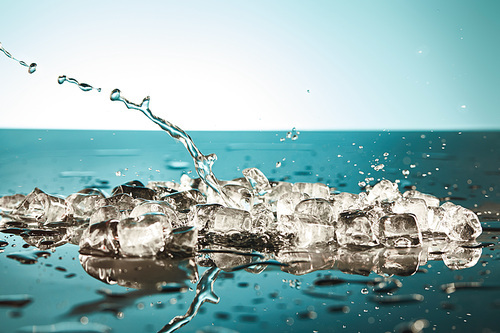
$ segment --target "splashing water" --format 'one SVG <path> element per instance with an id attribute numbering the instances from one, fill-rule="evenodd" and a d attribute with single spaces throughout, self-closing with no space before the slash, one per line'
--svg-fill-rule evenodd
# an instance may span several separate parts
<path id="1" fill-rule="evenodd" d="M 203 155 L 194 143 L 190 136 L 183 130 L 179 127 L 161 118 L 154 115 L 149 108 L 150 96 L 145 97 L 140 105 L 133 103 L 122 97 L 119 89 L 115 89 L 111 92 L 110 99 L 113 101 L 122 101 L 128 109 L 132 109 L 139 110 L 166 132 L 173 138 L 181 142 L 186 148 L 192 157 L 195 165 L 196 170 L 201 179 L 221 197 L 228 206 L 235 206 L 235 203 L 224 193 L 218 180 L 212 172 L 212 167 L 217 158 L 216 154 Z"/>
<path id="2" fill-rule="evenodd" d="M 29 65 L 25 62 L 21 60 L 19 60 L 12 56 L 7 50 L 3 48 L 1 41 L 0 43 L 0 51 L 1 51 L 8 57 L 16 61 L 21 65 L 28 68 L 28 72 L 29 74 L 33 74 L 36 71 L 37 65 L 36 63 L 32 63 Z"/>
<path id="3" fill-rule="evenodd" d="M 85 83 L 81 83 L 76 80 L 77 79 L 72 78 L 68 78 L 64 75 L 62 75 L 58 77 L 58 82 L 59 84 L 63 84 L 64 82 L 68 82 L 76 85 L 83 91 L 87 91 L 96 90 L 99 92 L 101 92 L 101 88 L 96 88 L 90 85 Z"/>
<path id="4" fill-rule="evenodd" d="M 197 313 L 202 304 L 207 301 L 216 305 L 219 301 L 219 297 L 214 293 L 213 289 L 213 285 L 220 271 L 220 269 L 216 267 L 212 267 L 205 272 L 197 286 L 196 295 L 185 315 L 181 316 L 177 316 L 174 318 L 157 333 L 167 333 L 172 332 L 178 329 L 186 324 L 192 320 L 192 319 Z"/>

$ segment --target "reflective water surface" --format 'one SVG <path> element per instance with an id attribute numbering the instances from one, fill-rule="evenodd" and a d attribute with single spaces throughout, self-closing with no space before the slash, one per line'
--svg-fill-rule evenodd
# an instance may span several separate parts
<path id="1" fill-rule="evenodd" d="M 214 169 L 221 180 L 241 177 L 241 170 L 256 166 L 272 180 L 294 182 L 322 182 L 343 192 L 359 193 L 365 185 L 384 178 L 399 182 L 400 190 L 415 189 L 464 206 L 476 212 L 482 222 L 483 232 L 476 242 L 460 243 L 436 240 L 423 242 L 422 246 L 407 248 L 316 246 L 303 250 L 278 246 L 235 247 L 217 239 L 206 242 L 191 256 L 168 256 L 160 258 L 112 258 L 80 253 L 78 246 L 60 237 L 69 227 L 61 223 L 59 231 L 27 230 L 27 226 L 1 218 L 0 259 L 1 271 L 0 300 L 1 332 L 76 332 L 83 329 L 90 332 L 164 332 L 178 328 L 182 332 L 244 332 L 257 330 L 267 332 L 393 331 L 397 332 L 440 331 L 487 332 L 496 330 L 500 299 L 499 232 L 498 155 L 499 132 L 303 132 L 294 140 L 284 132 L 190 132 L 201 149 L 215 153 L 220 157 Z M 157 132 L 58 131 L 1 130 L 0 135 L 2 142 L 0 195 L 31 192 L 35 186 L 51 194 L 68 195 L 87 187 L 99 188 L 108 193 L 116 186 L 135 179 L 146 183 L 153 180 L 178 181 L 182 174 L 195 174 L 183 148 Z"/>

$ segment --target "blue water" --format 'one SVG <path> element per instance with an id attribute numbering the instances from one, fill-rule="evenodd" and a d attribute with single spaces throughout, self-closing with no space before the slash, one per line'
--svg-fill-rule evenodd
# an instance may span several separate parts
<path id="1" fill-rule="evenodd" d="M 500 304 L 500 257 L 498 251 L 498 222 L 481 214 L 485 231 L 478 241 L 491 244 L 483 249 L 479 262 L 471 268 L 451 271 L 441 260 L 430 260 L 411 276 L 393 276 L 403 284 L 393 295 L 421 294 L 423 300 L 404 303 L 380 304 L 372 298 L 377 295 L 372 286 L 361 282 L 379 277 L 372 272 L 368 277 L 343 273 L 339 268 L 342 263 L 337 252 L 314 254 L 317 271 L 301 275 L 292 274 L 271 265 L 257 275 L 245 270 L 222 272 L 214 283 L 214 292 L 220 299 L 218 304 L 204 303 L 193 320 L 178 331 L 183 332 L 204 332 L 203 327 L 218 326 L 242 332 L 267 332 L 398 331 L 403 323 L 425 318 L 429 325 L 425 330 L 468 332 L 497 329 Z M 500 142 L 499 132 L 301 132 L 297 140 L 279 140 L 286 136 L 286 132 L 189 132 L 201 151 L 218 155 L 214 170 L 220 180 L 241 177 L 241 169 L 259 167 L 270 179 L 294 182 L 323 182 L 342 191 L 358 193 L 365 178 L 400 180 L 400 190 L 412 187 L 478 211 L 499 211 L 500 155 L 497 150 Z M 118 284 L 110 285 L 87 273 L 81 265 L 77 245 L 67 244 L 59 247 L 48 257 L 40 257 L 35 264 L 23 264 L 6 256 L 12 253 L 37 250 L 18 235 L 0 232 L 0 239 L 8 243 L 0 254 L 0 297 L 7 295 L 30 295 L 32 300 L 28 305 L 17 307 L 0 304 L 0 332 L 15 332 L 21 328 L 65 322 L 107 325 L 115 332 L 156 332 L 175 317 L 185 315 L 195 296 L 196 284 L 191 282 L 195 269 L 200 277 L 208 268 L 184 261 L 129 263 Z M 191 159 L 183 146 L 161 132 L 119 131 L 0 130 L 0 195 L 30 192 L 35 186 L 51 194 L 67 195 L 90 186 L 99 187 L 108 192 L 115 186 L 130 180 L 178 180 L 183 173 L 195 174 Z M 174 288 L 161 293 L 132 288 L 158 278 L 155 274 L 175 285 L 185 285 L 187 289 Z M 461 289 L 449 294 L 442 290 L 443 285 L 456 282 L 478 282 L 489 288 Z M 337 277 L 352 282 L 320 287 L 313 285 L 318 279 Z M 110 270 L 115 263 L 98 262 L 92 266 Z M 128 274 L 140 266 L 145 273 Z M 226 257 L 226 261 L 242 259 L 235 255 Z M 119 297 L 111 293 L 128 295 Z M 404 169 L 410 172 L 405 178 Z"/>

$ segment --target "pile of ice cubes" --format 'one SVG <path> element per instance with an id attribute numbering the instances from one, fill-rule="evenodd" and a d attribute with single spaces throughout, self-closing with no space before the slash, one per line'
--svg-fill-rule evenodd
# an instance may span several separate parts
<path id="1" fill-rule="evenodd" d="M 303 249 L 322 244 L 334 245 L 340 248 L 355 247 L 411 248 L 421 246 L 424 239 L 438 238 L 461 242 L 473 241 L 482 233 L 481 225 L 475 213 L 463 207 L 447 202 L 440 204 L 439 198 L 413 190 L 401 194 L 396 183 L 384 179 L 360 194 L 338 193 L 323 183 L 305 183 L 271 182 L 257 167 L 243 170 L 243 177 L 228 181 L 220 181 L 222 196 L 199 180 L 183 175 L 180 182 L 149 182 L 146 186 L 137 180 L 113 188 L 110 197 L 95 189 L 84 189 L 65 198 L 49 195 L 37 188 L 25 196 L 17 194 L 0 198 L 0 208 L 4 214 L 3 224 L 8 223 L 12 226 L 43 229 L 64 228 L 65 232 L 57 242 L 72 242 L 78 244 L 82 253 L 118 256 L 145 257 L 175 253 L 193 254 L 205 239 L 233 242 L 233 246 L 246 239 L 262 240 L 269 245 L 287 240 L 288 247 Z"/>

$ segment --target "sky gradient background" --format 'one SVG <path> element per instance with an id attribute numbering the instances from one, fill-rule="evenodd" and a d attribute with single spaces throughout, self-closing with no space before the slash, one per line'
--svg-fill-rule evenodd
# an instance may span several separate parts
<path id="1" fill-rule="evenodd" d="M 500 1 L 371 1 L 123 1 L 84 1 L 0 1 L 0 42 L 16 59 L 38 63 L 38 70 L 30 76 L 26 69 L 0 53 L 0 128 L 133 129 L 157 129 L 142 115 L 108 99 L 111 89 L 120 88 L 123 96 L 137 103 L 150 94 L 152 112 L 187 130 L 276 130 L 296 128 L 300 130 L 396 130 L 400 129 L 441 130 L 500 129 L 500 36 Z M 56 83 L 60 74 L 102 88 L 102 92 L 84 92 L 73 85 Z"/>

